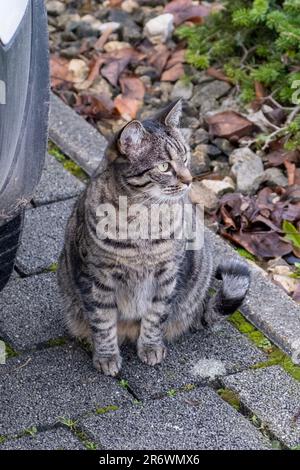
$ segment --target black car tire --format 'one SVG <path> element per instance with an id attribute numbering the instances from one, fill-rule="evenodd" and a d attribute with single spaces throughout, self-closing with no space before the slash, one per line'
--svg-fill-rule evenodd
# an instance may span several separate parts
<path id="1" fill-rule="evenodd" d="M 13 271 L 18 247 L 20 243 L 21 236 L 23 225 L 23 211 L 15 217 L 9 221 L 1 224 L 0 227 L 0 291 L 4 288 L 10 277 Z"/>

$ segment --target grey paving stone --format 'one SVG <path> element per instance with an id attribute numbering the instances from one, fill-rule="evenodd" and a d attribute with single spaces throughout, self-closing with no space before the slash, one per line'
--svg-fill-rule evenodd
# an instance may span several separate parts
<path id="1" fill-rule="evenodd" d="M 50 139 L 67 155 L 77 163 L 90 175 L 91 175 L 101 162 L 107 145 L 107 141 L 94 127 L 89 124 L 80 116 L 59 98 L 52 93 L 51 96 L 50 111 L 49 134 Z"/>
<path id="2" fill-rule="evenodd" d="M 57 261 L 60 253 L 63 246 L 65 229 L 66 223 L 71 213 L 75 199 L 70 199 L 65 201 L 55 203 L 27 210 L 25 214 L 24 230 L 22 240 L 18 254 L 17 261 L 18 268 L 25 274 L 31 274 L 43 271 Z"/>
<path id="3" fill-rule="evenodd" d="M 63 429 L 58 428 L 52 430 L 39 433 L 32 437 L 23 437 L 18 439 L 5 441 L 1 446 L 0 444 L 0 450 L 84 450 L 85 448 L 80 440 L 77 439 L 70 431 Z"/>
<path id="4" fill-rule="evenodd" d="M 289 297 L 285 292 L 270 281 L 265 275 L 262 270 L 251 265 L 250 268 L 252 276 L 251 286 L 245 302 L 242 311 L 249 320 L 278 346 L 300 363 L 300 306 Z M 232 247 L 217 235 L 207 229 L 206 236 L 210 241 L 214 251 L 214 262 L 217 264 L 226 258 L 239 257 Z"/>
<path id="5" fill-rule="evenodd" d="M 188 335 L 169 347 L 168 355 L 161 365 L 154 367 L 147 366 L 139 360 L 133 346 L 124 348 L 123 358 L 122 377 L 128 380 L 130 386 L 136 395 L 141 398 L 152 396 L 160 396 L 171 389 L 179 389 L 185 385 L 197 383 L 202 384 L 219 376 L 241 370 L 266 359 L 265 355 L 254 346 L 230 324 L 226 322 L 210 331 L 201 331 Z"/>
<path id="6" fill-rule="evenodd" d="M 47 154 L 44 169 L 40 181 L 32 201 L 37 205 L 47 204 L 53 202 L 64 200 L 78 195 L 85 187 L 84 183 L 79 180 L 65 169 L 53 156 Z"/>
<path id="7" fill-rule="evenodd" d="M 300 383 L 296 381 L 279 366 L 274 366 L 266 368 L 248 371 L 222 378 L 224 385 L 238 393 L 241 398 L 242 403 L 261 419 L 276 436 L 289 447 L 300 446 Z"/>
<path id="8" fill-rule="evenodd" d="M 30 354 L 20 356 L 12 359 L 0 367 L 0 407 L 1 411 L 0 430 L 0 435 L 11 435 L 34 426 L 39 427 L 53 426 L 62 418 L 76 419 L 85 413 L 92 411 L 96 408 L 111 405 L 120 405 L 131 400 L 131 396 L 119 385 L 115 379 L 103 376 L 93 368 L 91 359 L 85 352 L 78 348 L 66 346 L 50 348 Z"/>
<path id="9" fill-rule="evenodd" d="M 65 336 L 66 332 L 63 325 L 63 316 L 55 273 L 47 273 L 29 277 L 24 279 L 20 278 L 11 281 L 1 293 L 0 298 L 0 333 L 16 351 L 20 351 L 33 348 L 37 345 L 54 338 Z"/>
<path id="10" fill-rule="evenodd" d="M 180 394 L 162 399 L 153 400 L 137 405 L 127 406 L 123 409 L 84 419 L 80 424 L 85 432 L 90 436 L 92 440 L 97 442 L 106 449 L 136 449 L 185 450 L 194 449 L 198 450 L 207 449 L 268 449 L 269 445 L 265 438 L 241 415 L 229 405 L 219 398 L 215 392 L 208 388 L 201 388 L 192 392 Z"/>

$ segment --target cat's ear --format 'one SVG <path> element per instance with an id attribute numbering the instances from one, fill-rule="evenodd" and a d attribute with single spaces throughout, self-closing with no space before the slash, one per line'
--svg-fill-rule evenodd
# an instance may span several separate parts
<path id="1" fill-rule="evenodd" d="M 146 132 L 141 122 L 137 120 L 133 120 L 124 127 L 121 132 L 118 139 L 118 147 L 121 153 L 124 155 L 128 154 L 130 150 L 139 148 L 141 145 Z"/>
<path id="2" fill-rule="evenodd" d="M 169 127 L 179 127 L 180 121 L 182 114 L 182 102 L 181 98 L 180 98 L 175 101 L 171 103 L 168 107 L 163 110 L 157 118 L 165 125 Z"/>

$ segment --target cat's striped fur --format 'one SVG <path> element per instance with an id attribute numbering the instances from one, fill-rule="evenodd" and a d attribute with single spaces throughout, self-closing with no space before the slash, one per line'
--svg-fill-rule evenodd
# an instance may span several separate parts
<path id="1" fill-rule="evenodd" d="M 172 340 L 193 326 L 202 327 L 210 326 L 235 310 L 242 303 L 249 285 L 249 272 L 245 263 L 236 261 L 225 261 L 219 268 L 217 274 L 223 281 L 221 289 L 211 298 L 208 293 L 214 273 L 210 248 L 205 244 L 200 250 L 186 251 L 185 241 L 172 238 L 152 240 L 132 239 L 120 240 L 98 237 L 96 231 L 97 221 L 96 208 L 102 203 L 109 203 L 118 208 L 119 196 L 127 196 L 128 204 L 139 202 L 148 207 L 155 202 L 172 204 L 185 201 L 192 178 L 188 170 L 189 150 L 178 128 L 182 105 L 178 101 L 152 120 L 141 123 L 134 121 L 125 127 L 110 146 L 107 152 L 108 165 L 94 175 L 83 194 L 79 197 L 67 226 L 64 248 L 60 259 L 58 275 L 64 301 L 67 326 L 73 336 L 90 339 L 93 345 L 94 366 L 106 374 L 117 375 L 121 366 L 120 344 L 126 337 L 137 342 L 137 351 L 141 360 L 150 365 L 160 364 L 166 353 L 165 340 Z"/>

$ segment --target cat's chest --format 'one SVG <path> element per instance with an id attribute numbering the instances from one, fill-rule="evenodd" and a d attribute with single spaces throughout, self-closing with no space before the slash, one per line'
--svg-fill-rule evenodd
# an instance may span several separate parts
<path id="1" fill-rule="evenodd" d="M 116 287 L 116 302 L 122 319 L 140 319 L 146 311 L 148 311 L 152 304 L 152 300 L 155 293 L 155 279 L 153 273 L 140 275 L 140 278 L 134 277 L 128 277 L 126 285 L 121 283 Z"/>

